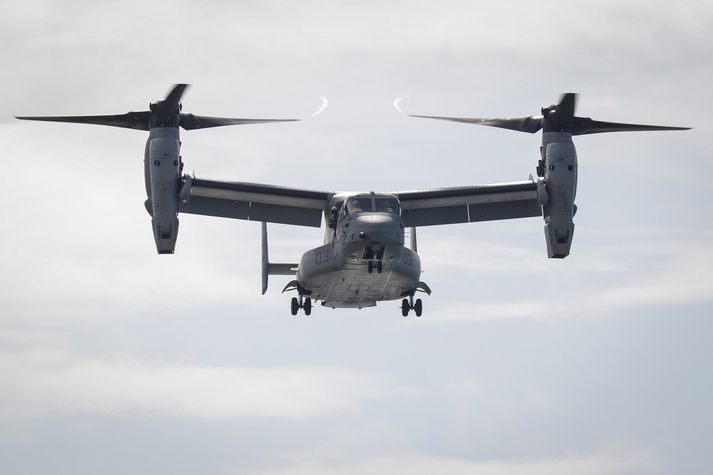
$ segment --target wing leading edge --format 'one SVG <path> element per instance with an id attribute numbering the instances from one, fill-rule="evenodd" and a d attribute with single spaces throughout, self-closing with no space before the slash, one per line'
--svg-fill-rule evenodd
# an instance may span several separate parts
<path id="1" fill-rule="evenodd" d="M 188 185 L 190 189 L 184 196 L 189 199 L 179 203 L 179 212 L 184 213 L 275 223 L 315 227 L 320 227 L 322 216 L 332 193 L 326 192 L 250 183 L 217 181 L 201 179 L 192 179 Z"/>
<path id="2" fill-rule="evenodd" d="M 542 216 L 542 210 L 538 201 L 537 184 L 531 181 L 512 183 L 406 191 L 392 193 L 400 199 L 405 227 L 413 227 L 520 218 Z"/>
<path id="3" fill-rule="evenodd" d="M 183 213 L 314 227 L 320 227 L 323 214 L 333 193 L 253 183 L 192 179 L 185 195 L 189 200 L 179 202 L 179 212 Z M 395 192 L 401 203 L 404 223 L 406 227 L 451 224 L 542 216 L 542 210 L 537 198 L 537 184 L 530 181 L 510 183 Z"/>

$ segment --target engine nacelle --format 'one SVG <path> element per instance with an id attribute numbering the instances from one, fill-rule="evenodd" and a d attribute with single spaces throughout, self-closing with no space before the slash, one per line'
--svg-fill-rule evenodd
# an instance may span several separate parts
<path id="1" fill-rule="evenodd" d="M 571 139 L 571 135 L 567 133 L 553 132 L 545 132 L 543 136 L 543 145 L 545 153 L 545 183 L 548 198 L 546 203 L 543 207 L 543 216 L 545 220 L 545 234 L 547 245 L 548 258 L 564 258 L 569 254 L 572 242 L 574 230 L 573 218 L 575 211 L 574 199 L 576 195 L 577 175 L 577 160 L 576 151 Z"/>
<path id="2" fill-rule="evenodd" d="M 178 231 L 178 210 L 180 171 L 180 142 L 178 138 L 178 128 L 153 128 L 147 146 L 146 164 L 147 174 L 147 186 L 149 193 L 149 201 L 151 206 L 152 226 L 158 254 L 170 254 L 174 252 Z"/>

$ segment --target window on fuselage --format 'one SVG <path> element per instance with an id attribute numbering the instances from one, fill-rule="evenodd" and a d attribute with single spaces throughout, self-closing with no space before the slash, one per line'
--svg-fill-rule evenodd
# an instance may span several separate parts
<path id="1" fill-rule="evenodd" d="M 368 212 L 373 212 L 373 205 L 372 200 L 369 196 L 365 198 L 350 198 L 347 203 L 347 210 L 349 214 L 361 212 L 365 211 Z"/>
<path id="2" fill-rule="evenodd" d="M 375 200 L 375 212 L 385 212 L 400 215 L 400 208 L 398 200 L 394 198 L 380 198 L 376 197 Z"/>

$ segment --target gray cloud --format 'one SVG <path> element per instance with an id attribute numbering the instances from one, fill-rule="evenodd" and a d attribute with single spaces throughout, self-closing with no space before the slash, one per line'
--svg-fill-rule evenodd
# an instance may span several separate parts
<path id="1" fill-rule="evenodd" d="M 11 473 L 348 473 L 398 472 L 577 473 L 706 473 L 710 461 L 711 335 L 711 121 L 709 116 L 713 12 L 707 2 L 518 2 L 478 4 L 464 1 L 430 2 L 151 2 L 13 1 L 0 3 L 0 58 L 1 228 L 0 239 L 0 404 L 0 458 Z M 334 190 L 361 189 L 389 190 L 523 180 L 535 169 L 540 137 L 490 129 L 404 118 L 390 106 L 397 96 L 407 112 L 496 116 L 534 115 L 565 91 L 581 92 L 578 112 L 597 119 L 695 126 L 688 133 L 616 134 L 577 138 L 580 178 L 576 237 L 572 255 L 560 263 L 546 260 L 541 220 L 425 229 L 418 233 L 426 280 L 434 290 L 422 319 L 401 319 L 397 301 L 364 311 L 316 309 L 311 319 L 291 317 L 277 277 L 266 296 L 259 296 L 259 228 L 252 223 L 184 216 L 176 256 L 156 256 L 145 209 L 141 162 L 145 135 L 136 131 L 14 121 L 12 115 L 115 113 L 142 109 L 182 80 L 194 83 L 184 99 L 185 109 L 198 114 L 308 118 L 326 95 L 331 106 L 319 117 L 297 123 L 188 132 L 182 136 L 186 167 L 201 176 Z M 270 226 L 271 256 L 291 261 L 321 240 L 322 230 Z"/>
<path id="2" fill-rule="evenodd" d="M 361 399 L 382 397 L 391 391 L 382 381 L 335 368 L 246 368 L 138 361 L 130 357 L 99 360 L 83 358 L 60 350 L 29 348 L 21 351 L 3 352 L 0 368 L 0 378 L 7 386 L 0 399 L 0 420 L 15 422 L 32 421 L 55 414 L 110 413 L 145 411 L 214 420 L 277 418 L 289 420 L 319 417 L 327 413 L 348 411 L 356 408 Z"/>
<path id="3" fill-rule="evenodd" d="M 308 474 L 321 475 L 343 474 L 348 475 L 363 475 L 377 473 L 392 473 L 396 472 L 411 475 L 439 473 L 447 473 L 455 475 L 478 474 L 511 475 L 522 475 L 536 473 L 585 475 L 590 474 L 609 474 L 652 473 L 657 471 L 656 464 L 646 456 L 636 455 L 602 455 L 576 456 L 572 455 L 556 459 L 536 460 L 519 462 L 499 461 L 491 461 L 479 462 L 466 460 L 425 457 L 415 454 L 371 459 L 355 465 L 331 467 L 316 464 L 300 466 L 285 470 L 258 472 L 262 475 L 304 475 Z"/>

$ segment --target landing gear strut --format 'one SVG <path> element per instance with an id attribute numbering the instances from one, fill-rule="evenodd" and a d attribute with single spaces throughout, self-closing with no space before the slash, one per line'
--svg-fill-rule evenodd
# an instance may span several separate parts
<path id="1" fill-rule="evenodd" d="M 410 310 L 414 310 L 417 317 L 421 317 L 423 308 L 421 299 L 416 299 L 414 303 L 413 295 L 410 295 L 408 299 L 404 298 L 402 301 L 401 312 L 402 310 L 402 316 L 404 317 L 408 316 Z"/>
<path id="2" fill-rule="evenodd" d="M 291 299 L 291 315 L 297 315 L 299 309 L 303 309 L 306 316 L 311 315 L 312 305 L 311 299 L 309 297 L 305 298 L 300 294 L 299 299 L 296 296 Z"/>

